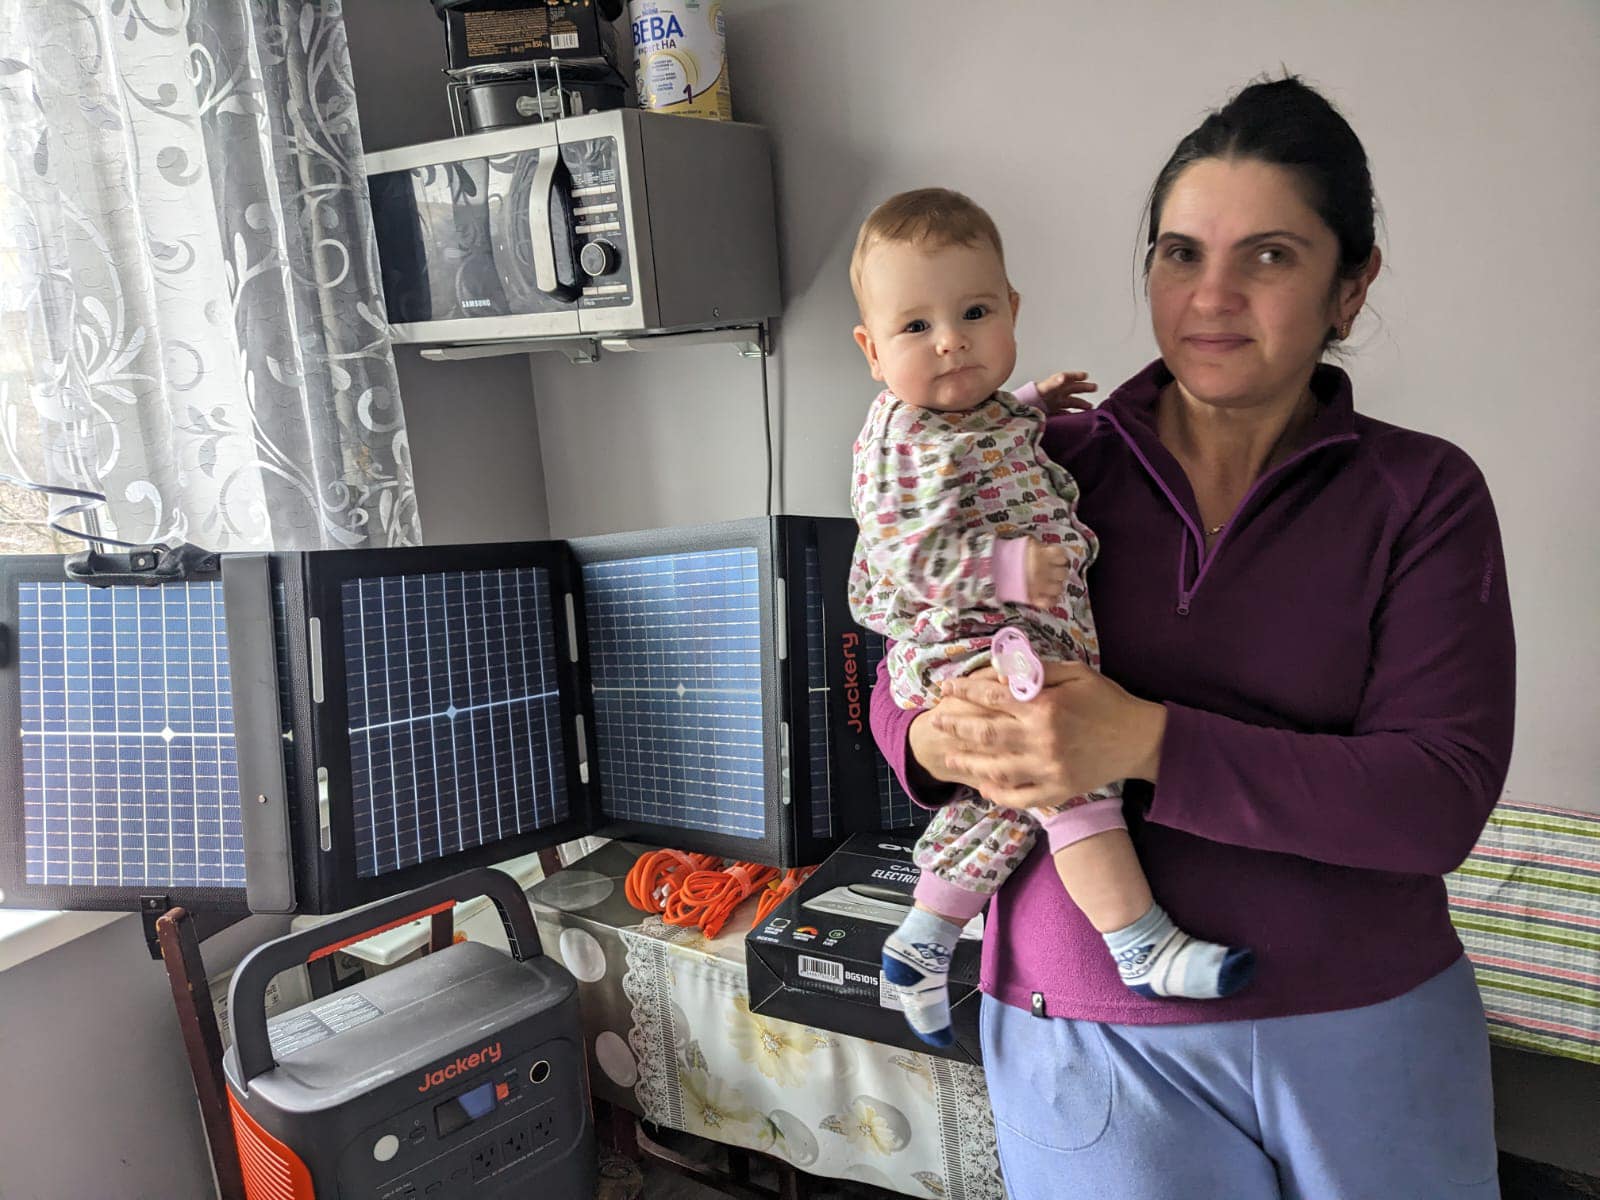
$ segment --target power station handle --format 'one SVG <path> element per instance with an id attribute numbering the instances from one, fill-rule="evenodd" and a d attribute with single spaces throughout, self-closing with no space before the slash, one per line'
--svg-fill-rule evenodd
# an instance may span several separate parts
<path id="1" fill-rule="evenodd" d="M 533 915 L 522 889 L 512 877 L 494 868 L 476 868 L 404 894 L 372 903 L 333 920 L 269 941 L 247 955 L 235 971 L 230 985 L 228 1005 L 237 1046 L 242 1085 L 275 1066 L 266 1027 L 265 998 L 266 988 L 276 975 L 369 936 L 444 909 L 465 900 L 487 895 L 499 911 L 512 957 L 521 962 L 540 956 L 542 949 Z"/>

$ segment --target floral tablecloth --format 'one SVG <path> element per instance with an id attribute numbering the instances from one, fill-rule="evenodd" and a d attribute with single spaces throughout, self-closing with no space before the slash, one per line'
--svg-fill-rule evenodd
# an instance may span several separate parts
<path id="1" fill-rule="evenodd" d="M 717 939 L 670 927 L 626 904 L 622 879 L 643 847 L 612 842 L 530 890 L 546 952 L 558 957 L 579 981 L 594 1094 L 667 1126 L 778 1157 L 811 1174 L 864 1181 L 911 1196 L 977 1200 L 1003 1200 L 991 1115 L 980 1068 L 754 1014 L 748 1009 L 743 940 L 754 914 L 754 898 L 735 914 Z"/>

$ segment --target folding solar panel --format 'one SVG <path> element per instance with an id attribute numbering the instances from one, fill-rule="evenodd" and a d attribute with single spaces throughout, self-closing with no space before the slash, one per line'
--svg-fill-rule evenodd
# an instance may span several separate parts
<path id="1" fill-rule="evenodd" d="M 664 825 L 743 838 L 764 836 L 766 791 L 762 635 L 765 624 L 756 551 L 752 546 L 671 554 L 649 554 L 584 564 L 582 577 L 603 813 L 620 821 Z"/>
<path id="2" fill-rule="evenodd" d="M 138 910 L 144 897 L 161 897 L 194 910 L 244 911 L 246 866 L 235 750 L 229 654 L 221 583 L 217 574 L 157 583 L 95 586 L 65 577 L 61 558 L 28 556 L 0 558 L 0 621 L 4 654 L 0 667 L 0 790 L 0 903 L 25 907 Z"/>
<path id="3" fill-rule="evenodd" d="M 532 566 L 507 569 L 426 573 L 345 580 L 342 586 L 343 628 L 358 876 L 368 878 L 556 824 L 567 817 L 553 623 L 545 574 Z M 431 803 L 433 795 L 448 797 L 446 804 Z"/>
<path id="4" fill-rule="evenodd" d="M 224 563 L 252 906 L 260 911 L 332 911 L 452 872 L 593 832 L 785 866 L 819 861 L 844 835 L 881 826 L 886 783 L 867 729 L 862 632 L 850 621 L 844 591 L 855 527 L 848 520 L 785 517 L 561 542 L 231 557 Z"/>
<path id="5" fill-rule="evenodd" d="M 224 556 L 221 575 L 97 587 L 64 576 L 59 558 L 0 559 L 0 780 L 0 904 L 137 910 L 149 896 L 203 911 L 332 912 L 592 832 L 785 866 L 819 861 L 850 832 L 906 826 L 917 816 L 872 745 L 866 717 L 881 641 L 853 625 L 844 596 L 855 526 L 845 519 L 785 517 L 560 542 Z"/>
<path id="6" fill-rule="evenodd" d="M 839 519 L 781 517 L 575 540 L 569 543 L 580 567 L 584 648 L 597 736 L 596 779 L 603 832 L 787 867 L 818 861 L 847 833 L 872 781 L 871 748 L 859 754 L 829 734 L 832 709 L 846 705 L 836 670 L 830 689 L 829 640 L 843 614 L 845 575 L 825 570 L 823 558 L 846 562 L 855 526 Z"/>
<path id="7" fill-rule="evenodd" d="M 885 758 L 878 755 L 875 766 L 879 829 L 886 831 L 903 830 L 923 827 L 931 817 L 931 812 L 916 805 L 902 788 Z M 885 653 L 885 640 L 881 635 L 868 631 L 862 631 L 863 660 L 861 670 L 869 691 L 878 687 L 878 670 Z"/>
<path id="8" fill-rule="evenodd" d="M 515 544 L 422 549 L 231 556 L 224 568 L 239 695 L 240 770 L 250 854 L 249 899 L 256 911 L 334 911 L 590 832 L 577 682 L 565 607 L 554 600 L 572 589 L 569 559 L 557 544 Z"/>
<path id="9" fill-rule="evenodd" d="M 837 763 L 846 773 L 837 785 L 829 785 L 836 799 L 830 807 L 836 838 L 859 832 L 906 830 L 924 825 L 931 814 L 911 802 L 873 741 L 870 731 L 870 705 L 886 643 L 881 635 L 857 626 L 849 611 L 846 587 L 855 549 L 855 524 L 849 520 L 819 518 L 815 555 L 808 546 L 806 568 L 816 581 L 808 591 L 808 618 L 820 622 L 823 656 L 810 667 L 811 689 L 827 725 L 822 741 L 830 748 L 827 760 L 831 771 Z"/>
<path id="10" fill-rule="evenodd" d="M 808 763 L 812 792 L 812 833 L 816 838 L 827 839 L 833 837 L 833 819 L 830 739 L 826 652 L 826 623 L 820 548 L 809 543 L 804 549 L 806 636 L 806 661 L 808 725 Z"/>
<path id="11" fill-rule="evenodd" d="M 809 749 L 814 836 L 833 839 L 849 832 L 873 830 L 894 831 L 925 823 L 928 815 L 908 798 L 882 756 L 874 752 L 868 736 L 868 711 L 884 642 L 881 636 L 856 626 L 838 599 L 838 581 L 848 577 L 849 561 L 838 556 L 847 532 L 831 529 L 829 571 L 823 571 L 823 546 L 809 542 L 805 548 Z M 841 751 L 858 766 L 837 784 L 840 794 L 848 787 L 850 801 L 844 812 L 836 812 L 834 761 Z M 861 793 L 868 785 L 859 767 L 864 759 L 873 763 L 870 785 L 877 802 L 875 820 Z"/>

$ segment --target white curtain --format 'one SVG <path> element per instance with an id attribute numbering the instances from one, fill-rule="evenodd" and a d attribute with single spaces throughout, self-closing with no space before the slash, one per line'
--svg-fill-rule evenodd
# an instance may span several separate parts
<path id="1" fill-rule="evenodd" d="M 217 551 L 417 544 L 420 536 L 405 428 L 383 311 L 341 6 L 329 0 L 0 0 L 0 470 L 106 494 L 101 529 L 126 542 L 192 541 Z"/>

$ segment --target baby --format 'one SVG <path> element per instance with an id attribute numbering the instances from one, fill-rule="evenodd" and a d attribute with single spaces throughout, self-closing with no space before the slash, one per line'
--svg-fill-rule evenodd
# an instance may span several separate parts
<path id="1" fill-rule="evenodd" d="M 1008 282 L 999 234 L 989 215 L 962 194 L 933 187 L 900 194 L 881 204 L 862 225 L 851 260 L 851 278 L 862 321 L 853 332 L 875 379 L 884 383 L 854 447 L 852 507 L 860 532 L 848 590 L 859 623 L 896 641 L 887 663 L 895 701 L 904 708 L 936 702 L 941 682 L 989 665 L 991 640 L 1004 627 L 1020 629 L 1043 660 L 1078 659 L 1098 668 L 1099 654 L 1084 576 L 1098 549 L 1094 534 L 1076 519 L 1077 484 L 1039 448 L 1045 418 L 1038 385 L 1027 385 L 1014 395 L 998 390 L 1016 365 L 1014 324 L 1020 298 Z M 950 957 L 962 929 L 1023 860 L 1042 826 L 1059 875 L 1074 902 L 1104 937 L 1126 985 L 1140 995 L 1216 998 L 1244 987 L 1254 967 L 1251 951 L 1205 942 L 1182 932 L 1155 902 L 1122 818 L 1120 783 L 1062 804 L 1019 810 L 990 804 L 965 787 L 934 816 L 914 851 L 921 873 L 911 914 L 885 942 L 882 967 L 918 1037 L 937 1046 L 951 1043 L 947 985 Z"/>

